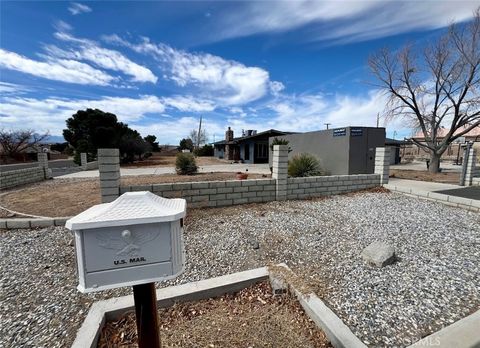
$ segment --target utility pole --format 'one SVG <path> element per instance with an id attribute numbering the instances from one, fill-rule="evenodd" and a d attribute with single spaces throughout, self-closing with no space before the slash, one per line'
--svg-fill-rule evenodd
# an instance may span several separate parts
<path id="1" fill-rule="evenodd" d="M 378 129 L 379 127 L 379 125 L 380 115 L 381 114 L 377 113 L 376 126 Z"/>
<path id="2" fill-rule="evenodd" d="M 328 130 L 329 129 L 329 125 L 331 125 L 331 123 L 324 123 L 325 126 L 326 124 L 326 129 Z"/>
<path id="3" fill-rule="evenodd" d="M 201 129 L 202 121 L 202 117 L 201 115 L 200 119 L 198 131 L 197 136 L 197 141 L 196 148 L 199 149 L 200 147 L 200 143 Z"/>

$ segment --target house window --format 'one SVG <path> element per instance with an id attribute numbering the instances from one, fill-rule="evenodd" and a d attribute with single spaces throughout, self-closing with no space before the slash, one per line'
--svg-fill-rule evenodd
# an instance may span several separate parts
<path id="1" fill-rule="evenodd" d="M 256 144 L 256 157 L 259 158 L 268 158 L 268 144 L 262 143 L 258 143 L 260 144 Z"/>

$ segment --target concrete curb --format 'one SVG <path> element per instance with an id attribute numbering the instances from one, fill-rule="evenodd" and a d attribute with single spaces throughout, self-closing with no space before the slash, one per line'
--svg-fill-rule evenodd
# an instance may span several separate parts
<path id="1" fill-rule="evenodd" d="M 396 186 L 392 184 L 384 184 L 383 186 L 391 191 L 400 193 L 409 196 L 424 199 L 441 203 L 450 206 L 462 208 L 471 211 L 476 212 L 480 212 L 480 201 L 438 193 L 402 187 Z"/>
<path id="2" fill-rule="evenodd" d="M 157 307 L 165 307 L 170 306 L 177 302 L 191 301 L 220 296 L 227 293 L 233 293 L 260 281 L 268 279 L 278 279 L 278 275 L 272 275 L 266 267 L 251 270 L 170 287 L 157 290 Z M 307 315 L 323 330 L 335 348 L 367 348 L 334 313 L 313 293 L 304 294 L 289 284 L 290 289 L 294 292 Z M 133 296 L 126 296 L 93 303 L 87 316 L 78 332 L 72 348 L 96 347 L 101 329 L 107 320 L 114 320 L 126 312 L 134 309 Z M 279 265 L 288 270 L 284 265 Z"/>
<path id="3" fill-rule="evenodd" d="M 480 336 L 478 332 L 480 327 L 480 309 L 478 311 L 450 325 L 431 335 L 424 338 L 410 346 L 407 348 L 415 348 L 435 346 L 441 348 L 449 348 L 453 347 L 460 348 L 467 348 L 480 347 Z"/>
<path id="4" fill-rule="evenodd" d="M 18 218 L 0 219 L 0 229 L 23 229 L 41 227 L 60 226 L 64 226 L 66 221 L 71 217 L 56 217 L 52 218 Z"/>

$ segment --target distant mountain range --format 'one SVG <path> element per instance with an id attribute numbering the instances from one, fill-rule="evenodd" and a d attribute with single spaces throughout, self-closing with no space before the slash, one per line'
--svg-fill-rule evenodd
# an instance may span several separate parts
<path id="1" fill-rule="evenodd" d="M 48 137 L 44 139 L 41 143 L 45 144 L 60 143 L 65 143 L 66 141 L 63 136 L 61 136 L 49 135 Z"/>

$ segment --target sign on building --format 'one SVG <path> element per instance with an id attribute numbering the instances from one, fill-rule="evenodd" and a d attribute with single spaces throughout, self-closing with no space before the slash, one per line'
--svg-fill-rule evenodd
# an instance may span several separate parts
<path id="1" fill-rule="evenodd" d="M 346 136 L 346 128 L 342 128 L 338 129 L 334 129 L 333 131 L 333 135 L 334 137 L 339 136 Z"/>

